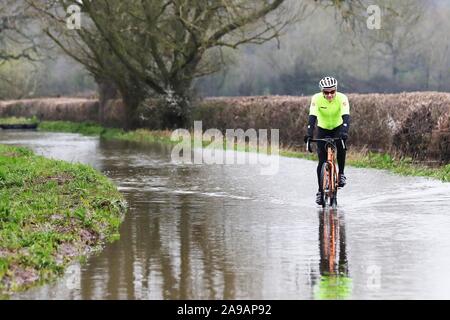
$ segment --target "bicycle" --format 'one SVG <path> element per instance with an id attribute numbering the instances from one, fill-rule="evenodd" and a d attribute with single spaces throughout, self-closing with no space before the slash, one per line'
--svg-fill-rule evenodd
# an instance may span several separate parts
<path id="1" fill-rule="evenodd" d="M 346 149 L 345 141 L 340 138 L 333 138 L 327 137 L 322 139 L 309 139 L 306 144 L 306 149 L 310 152 L 312 152 L 310 142 L 325 142 L 325 147 L 327 151 L 327 158 L 326 162 L 322 165 L 320 177 L 320 182 L 323 191 L 322 206 L 324 209 L 328 205 L 334 209 L 337 207 L 337 201 L 338 181 L 338 172 L 336 168 L 336 157 L 337 147 L 334 141 L 341 141 L 341 142 L 345 151 Z"/>

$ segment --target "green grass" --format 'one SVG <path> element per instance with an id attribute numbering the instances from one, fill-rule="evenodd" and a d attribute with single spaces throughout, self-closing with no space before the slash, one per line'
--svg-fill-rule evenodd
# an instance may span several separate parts
<path id="1" fill-rule="evenodd" d="M 384 169 L 400 175 L 431 177 L 446 182 L 450 182 L 450 164 L 436 168 L 428 167 L 427 166 L 413 163 L 409 158 L 397 158 L 385 153 L 363 152 L 349 152 L 347 156 L 347 164 L 354 167 Z M 96 124 L 64 122 L 42 122 L 39 127 L 40 130 L 49 131 L 71 132 L 90 135 L 99 135 L 104 138 L 141 142 L 145 143 L 158 142 L 169 144 L 175 144 L 178 142 L 170 140 L 171 131 L 153 131 L 141 129 L 134 131 L 128 132 L 118 129 L 106 129 Z M 317 161 L 317 155 L 292 149 L 280 148 L 279 152 L 281 156 L 307 159 Z M 235 146 L 235 150 L 244 151 L 257 151 L 256 147 L 251 147 L 247 146 Z M 209 145 L 209 142 L 204 141 L 203 146 Z"/>
<path id="2" fill-rule="evenodd" d="M 38 130 L 42 131 L 61 132 L 79 133 L 86 135 L 102 135 L 106 131 L 112 129 L 106 129 L 96 124 L 92 123 L 79 123 L 63 121 L 44 121 L 39 124 Z"/>
<path id="3" fill-rule="evenodd" d="M 32 124 L 37 123 L 39 122 L 37 118 L 35 117 L 30 118 L 16 117 L 10 117 L 6 118 L 0 118 L 0 124 L 10 125 L 13 124 Z"/>
<path id="4" fill-rule="evenodd" d="M 125 203 L 122 196 L 112 182 L 91 167 L 80 164 L 71 164 L 34 155 L 29 149 L 0 145 L 0 296 L 25 289 L 31 286 L 54 279 L 63 273 L 67 265 L 79 259 L 87 254 L 87 249 L 98 249 L 106 241 L 111 241 L 118 238 L 118 229 L 125 211 Z"/>
<path id="5" fill-rule="evenodd" d="M 123 129 L 106 128 L 94 123 L 78 123 L 63 121 L 45 121 L 40 124 L 38 129 L 41 131 L 78 133 L 85 135 L 97 135 L 107 139 L 113 139 L 130 141 L 151 143 L 156 142 L 170 143 L 174 144 L 177 142 L 172 142 L 170 139 L 171 132 L 167 131 L 151 131 L 143 129 L 139 129 L 134 131 L 125 132 Z"/>
<path id="6" fill-rule="evenodd" d="M 400 175 L 411 176 L 419 176 L 435 178 L 445 182 L 450 182 L 450 164 L 434 168 L 435 167 L 429 167 L 413 162 L 411 158 L 397 158 L 385 153 L 381 153 L 367 152 L 369 153 L 352 155 L 347 163 L 355 167 L 369 168 L 384 169 Z"/>

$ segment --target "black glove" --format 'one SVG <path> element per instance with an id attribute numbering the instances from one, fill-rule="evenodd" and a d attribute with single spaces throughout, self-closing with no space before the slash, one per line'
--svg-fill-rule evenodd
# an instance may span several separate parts
<path id="1" fill-rule="evenodd" d="M 308 141 L 308 140 L 312 139 L 312 136 L 309 135 L 305 135 L 304 138 L 304 143 L 307 143 Z"/>
<path id="2" fill-rule="evenodd" d="M 348 136 L 349 126 L 350 120 L 350 116 L 347 114 L 346 114 L 342 116 L 343 122 L 343 123 L 340 130 L 340 136 L 339 136 L 344 142 L 347 140 Z"/>

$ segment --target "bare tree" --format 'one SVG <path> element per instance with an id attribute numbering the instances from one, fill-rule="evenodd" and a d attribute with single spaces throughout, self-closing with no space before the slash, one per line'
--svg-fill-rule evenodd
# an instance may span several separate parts
<path id="1" fill-rule="evenodd" d="M 36 36 L 33 31 L 29 28 L 33 18 L 26 9 L 25 3 L 23 1 L 1 0 L 0 1 L 0 65 L 9 60 L 17 60 L 21 59 L 36 60 L 37 56 L 38 43 L 36 41 Z"/>
<path id="2" fill-rule="evenodd" d="M 26 0 L 51 21 L 47 33 L 65 52 L 86 66 L 100 82 L 112 83 L 120 92 L 125 102 L 127 113 L 126 127 L 132 127 L 137 107 L 150 95 L 158 95 L 164 97 L 172 117 L 171 121 L 174 127 L 187 126 L 191 108 L 190 95 L 194 79 L 220 71 L 223 65 L 219 52 L 224 48 L 237 48 L 244 44 L 261 44 L 277 38 L 286 27 L 298 18 L 298 9 L 308 4 L 335 5 L 339 13 L 347 17 L 355 8 L 353 2 L 338 0 L 323 1 L 257 0 L 253 1 L 239 0 L 100 0 L 95 1 L 57 0 L 43 4 L 37 0 Z M 78 5 L 83 11 L 82 29 L 78 30 L 66 30 L 65 12 L 69 5 Z M 52 2 L 57 6 L 48 6 Z"/>
<path id="3" fill-rule="evenodd" d="M 421 42 L 416 51 L 419 55 L 416 67 L 421 67 L 422 76 L 424 85 L 427 90 L 434 86 L 437 90 L 448 90 L 449 86 L 449 81 L 450 72 L 448 67 L 450 64 L 450 36 L 447 30 L 450 28 L 448 17 L 450 13 L 450 7 L 447 2 L 446 5 L 442 4 L 437 4 L 425 13 L 424 23 L 420 30 L 422 34 L 427 34 L 427 40 Z"/>
<path id="4" fill-rule="evenodd" d="M 450 3 L 446 1 L 430 0 L 423 1 L 423 5 L 417 8 L 415 0 L 407 1 L 408 9 L 421 14 L 420 18 L 408 28 L 403 27 L 402 15 L 408 20 L 411 16 L 403 13 L 401 3 L 396 1 L 374 0 L 365 0 L 364 4 L 357 11 L 353 21 L 355 29 L 336 15 L 341 9 L 332 6 L 322 11 L 325 1 L 311 13 L 310 18 L 289 28 L 287 34 L 280 37 L 281 50 L 277 50 L 271 43 L 258 47 L 258 55 L 249 54 L 246 50 L 240 50 L 235 59 L 237 63 L 228 67 L 227 78 L 219 78 L 223 85 L 221 89 L 214 89 L 214 82 L 220 80 L 209 77 L 202 79 L 198 86 L 198 91 L 210 95 L 237 95 L 249 79 L 265 79 L 263 85 L 253 89 L 256 94 L 264 94 L 264 87 L 269 87 L 274 94 L 311 94 L 317 89 L 316 82 L 325 74 L 332 74 L 339 78 L 342 90 L 358 92 L 396 92 L 412 90 L 449 90 L 450 68 L 450 37 L 448 33 L 449 25 Z M 394 32 L 384 18 L 398 12 L 398 27 L 395 38 L 405 37 L 407 41 L 401 48 L 397 57 L 397 81 L 393 80 L 392 57 L 380 32 Z M 379 5 L 381 12 L 381 28 L 386 30 L 369 29 L 367 24 L 369 15 L 367 9 L 369 5 Z M 251 61 L 256 67 L 253 72 L 244 77 L 241 70 L 247 66 L 247 61 Z M 271 63 L 271 71 L 268 75 L 264 67 Z M 252 94 L 248 89 L 240 94 Z M 209 86 L 208 91 L 204 90 L 206 82 Z"/>
<path id="5" fill-rule="evenodd" d="M 32 75 L 36 73 L 36 62 L 40 61 L 45 56 L 42 51 L 44 47 L 41 41 L 42 37 L 40 36 L 39 31 L 36 27 L 36 19 L 29 10 L 24 0 L 15 1 L 11 0 L 0 0 L 0 98 L 19 98 L 35 91 L 37 84 Z"/>
<path id="6" fill-rule="evenodd" d="M 393 81 L 397 82 L 400 73 L 411 68 L 411 66 L 407 66 L 406 68 L 402 68 L 403 61 L 402 58 L 407 56 L 422 40 L 416 28 L 423 17 L 423 13 L 427 4 L 420 0 L 378 0 L 377 4 L 382 8 L 382 22 L 380 30 L 371 30 L 365 33 L 377 49 L 378 54 L 390 58 L 391 76 Z"/>
<path id="7" fill-rule="evenodd" d="M 190 110 L 190 92 L 193 80 L 199 77 L 219 71 L 223 65 L 217 54 L 223 47 L 236 48 L 245 43 L 260 44 L 276 38 L 287 25 L 296 18 L 293 6 L 299 7 L 298 3 L 292 2 L 288 7 L 285 0 L 265 0 L 249 1 L 215 0 L 206 1 L 194 0 L 165 1 L 161 0 L 139 0 L 121 1 L 117 0 L 87 1 L 72 1 L 66 0 L 54 1 L 60 6 L 51 10 L 39 1 L 27 0 L 53 23 L 47 30 L 48 35 L 67 53 L 87 67 L 98 79 L 111 80 L 121 93 L 125 102 L 130 126 L 137 107 L 150 94 L 164 96 L 172 110 L 174 126 L 186 126 Z M 82 30 L 64 30 L 65 20 L 60 14 L 69 6 L 74 4 L 79 5 L 82 9 L 84 16 Z M 138 93 L 131 92 L 130 88 L 139 88 Z"/>

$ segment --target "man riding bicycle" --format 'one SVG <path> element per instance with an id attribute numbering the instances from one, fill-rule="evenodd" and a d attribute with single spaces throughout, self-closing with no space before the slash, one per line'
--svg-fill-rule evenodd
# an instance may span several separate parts
<path id="1" fill-rule="evenodd" d="M 318 129 L 317 138 L 320 139 L 327 137 L 336 138 L 340 138 L 345 141 L 347 140 L 350 120 L 349 109 L 349 104 L 347 96 L 337 91 L 337 80 L 332 77 L 326 77 L 319 81 L 321 92 L 313 96 L 311 102 L 307 130 L 307 134 L 304 138 L 304 142 L 307 143 L 309 139 L 313 139 L 313 133 L 317 122 Z M 323 198 L 323 190 L 320 179 L 322 165 L 327 161 L 327 153 L 325 147 L 325 142 L 318 142 L 317 149 L 319 160 L 317 168 L 317 173 L 319 189 L 316 195 L 316 203 L 322 206 Z M 337 143 L 337 159 L 339 170 L 339 175 L 338 186 L 342 188 L 346 183 L 346 178 L 344 174 L 346 152 L 341 143 Z"/>

